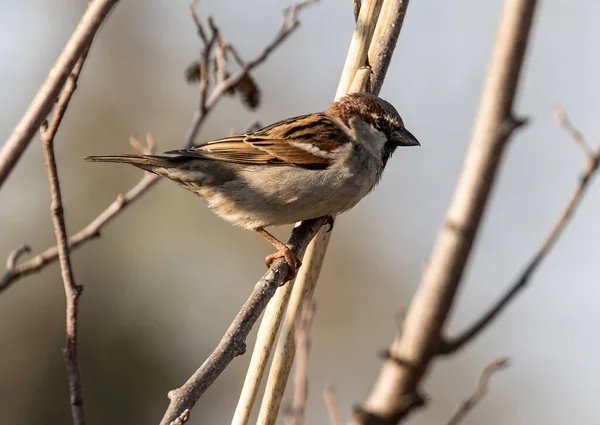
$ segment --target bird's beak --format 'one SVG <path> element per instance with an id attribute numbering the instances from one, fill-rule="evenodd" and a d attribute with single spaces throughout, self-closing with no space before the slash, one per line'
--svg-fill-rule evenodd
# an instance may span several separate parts
<path id="1" fill-rule="evenodd" d="M 391 135 L 391 140 L 395 141 L 399 146 L 420 146 L 419 142 L 414 135 L 404 128 L 399 130 L 393 131 Z"/>

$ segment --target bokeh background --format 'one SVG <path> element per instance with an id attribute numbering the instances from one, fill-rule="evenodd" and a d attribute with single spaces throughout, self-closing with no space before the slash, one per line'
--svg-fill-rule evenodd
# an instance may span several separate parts
<path id="1" fill-rule="evenodd" d="M 321 390 L 333 383 L 346 418 L 352 405 L 365 399 L 381 364 L 375 353 L 388 346 L 415 290 L 453 190 L 469 138 L 502 4 L 502 0 L 449 2 L 412 1 L 381 96 L 395 104 L 423 147 L 396 152 L 378 189 L 337 222 L 316 295 L 318 306 L 313 327 L 307 423 L 328 423 Z M 163 181 L 108 226 L 101 237 L 73 253 L 75 276 L 86 288 L 81 302 L 80 361 L 89 424 L 157 423 L 167 405 L 166 391 L 179 386 L 210 353 L 264 269 L 263 258 L 272 248 L 254 234 L 233 227 L 213 216 L 198 197 Z M 438 361 L 424 385 L 431 404 L 410 418 L 413 424 L 445 423 L 460 401 L 472 391 L 482 368 L 495 357 L 509 355 L 513 366 L 493 378 L 490 394 L 464 422 L 468 424 L 598 424 L 600 313 L 600 196 L 598 184 L 593 186 L 570 227 L 531 285 L 488 331 L 456 356 Z M 579 128 L 594 142 L 600 137 L 600 55 L 598 51 L 600 3 L 590 0 L 575 2 L 557 0 L 540 2 L 515 109 L 532 120 L 512 141 L 449 327 L 450 334 L 466 327 L 505 289 L 542 240 L 568 197 L 583 164 L 581 152 L 551 118 L 552 105 L 563 105 Z M 153 133 L 162 151 L 180 146 L 197 102 L 197 88 L 184 83 L 183 70 L 197 56 L 200 45 L 185 1 L 132 0 L 119 2 L 99 34 L 56 142 L 68 229 L 76 232 L 141 177 L 141 171 L 123 166 L 83 163 L 83 155 L 130 152 L 128 136 Z M 64 337 L 64 295 L 57 264 L 21 281 L 0 296 L 0 423 L 39 424 L 70 423 L 67 386 L 60 348 Z M 286 117 L 322 109 L 332 100 L 354 25 L 350 1 L 327 0 L 302 12 L 300 29 L 254 74 L 262 89 L 262 108 L 250 113 L 235 99 L 224 100 L 203 128 L 198 141 L 219 137 L 259 119 L 264 125 Z M 0 3 L 0 140 L 6 140 L 86 7 L 83 0 L 27 0 Z M 26 241 L 38 252 L 54 243 L 46 177 L 39 142 L 36 138 L 0 192 L 0 258 Z M 212 13 L 227 39 L 234 43 L 245 58 L 253 58 L 275 34 L 286 1 L 205 1 L 198 6 L 200 18 Z M 229 424 L 250 357 L 237 358 L 194 409 L 191 424 Z M 276 231 L 285 238 L 289 228 Z"/>

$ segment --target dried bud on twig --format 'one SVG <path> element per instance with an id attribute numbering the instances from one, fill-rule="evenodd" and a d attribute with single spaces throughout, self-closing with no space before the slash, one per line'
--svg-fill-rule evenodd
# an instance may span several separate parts
<path id="1" fill-rule="evenodd" d="M 188 66 L 184 72 L 184 74 L 186 82 L 190 83 L 191 84 L 200 81 L 201 77 L 201 67 L 199 62 L 198 61 L 194 61 Z"/>
<path id="2" fill-rule="evenodd" d="M 259 106 L 260 102 L 260 90 L 258 86 L 252 77 L 247 73 L 239 82 L 236 86 L 236 89 L 240 95 L 243 102 L 249 109 L 255 109 Z"/>

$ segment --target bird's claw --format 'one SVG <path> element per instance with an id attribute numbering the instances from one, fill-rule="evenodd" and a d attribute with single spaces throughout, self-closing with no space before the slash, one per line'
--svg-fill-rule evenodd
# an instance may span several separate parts
<path id="1" fill-rule="evenodd" d="M 327 228 L 326 232 L 331 232 L 334 226 L 334 217 L 331 215 L 327 215 L 325 216 L 324 216 L 327 225 L 329 225 L 328 230 Z"/>
<path id="2" fill-rule="evenodd" d="M 287 264 L 289 269 L 288 273 L 285 279 L 282 283 L 282 285 L 294 279 L 302 263 L 301 261 L 292 250 L 286 247 L 277 252 L 269 255 L 265 259 L 267 267 L 270 267 L 275 260 L 279 258 L 283 258 Z"/>

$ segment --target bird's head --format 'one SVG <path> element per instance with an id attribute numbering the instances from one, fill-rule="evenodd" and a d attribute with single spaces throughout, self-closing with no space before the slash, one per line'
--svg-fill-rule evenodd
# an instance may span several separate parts
<path id="1" fill-rule="evenodd" d="M 420 146 L 419 142 L 414 135 L 405 128 L 404 123 L 396 109 L 388 102 L 376 96 L 362 93 L 352 93 L 341 98 L 335 102 L 327 109 L 326 113 L 339 119 L 349 130 L 355 140 L 360 140 L 376 155 L 380 155 L 384 165 L 397 147 L 406 146 Z"/>

